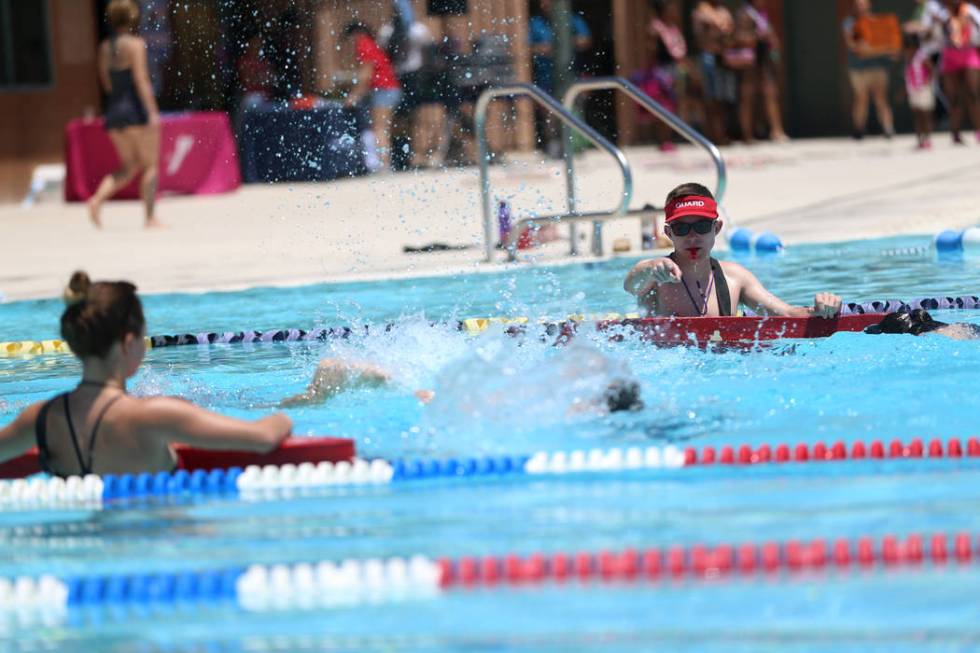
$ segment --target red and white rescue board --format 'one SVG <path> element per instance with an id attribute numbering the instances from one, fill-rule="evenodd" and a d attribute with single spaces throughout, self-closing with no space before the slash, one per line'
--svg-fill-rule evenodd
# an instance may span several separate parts
<path id="1" fill-rule="evenodd" d="M 884 318 L 884 313 L 844 315 L 828 319 L 821 318 L 771 317 L 660 317 L 601 321 L 595 324 L 598 331 L 611 332 L 617 337 L 616 331 L 623 331 L 622 337 L 631 331 L 647 341 L 659 345 L 733 346 L 742 347 L 783 338 L 816 338 L 827 337 L 838 332 L 859 332 L 871 325 L 879 323 Z"/>
<path id="2" fill-rule="evenodd" d="M 271 464 L 275 465 L 345 461 L 351 461 L 355 454 L 354 441 L 346 438 L 322 437 L 292 437 L 285 440 L 277 449 L 264 454 L 241 451 L 203 449 L 180 445 L 175 446 L 180 468 L 189 471 L 219 469 Z M 21 478 L 41 471 L 36 448 L 22 455 L 0 465 L 0 478 Z"/>

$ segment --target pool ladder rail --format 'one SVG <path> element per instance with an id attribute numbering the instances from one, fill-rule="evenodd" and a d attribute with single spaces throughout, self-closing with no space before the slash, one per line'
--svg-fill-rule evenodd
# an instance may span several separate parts
<path id="1" fill-rule="evenodd" d="M 481 200 L 485 244 L 485 261 L 494 261 L 495 242 L 493 206 L 489 176 L 489 151 L 486 129 L 488 106 L 495 99 L 505 97 L 528 97 L 561 122 L 563 129 L 562 149 L 565 174 L 567 210 L 563 213 L 525 217 L 515 222 L 506 241 L 500 244 L 507 252 L 509 261 L 516 260 L 517 242 L 523 229 L 547 224 L 566 223 L 570 225 L 570 256 L 578 255 L 577 224 L 584 222 L 592 222 L 592 255 L 603 256 L 602 228 L 606 221 L 626 217 L 647 217 L 659 209 L 630 209 L 634 188 L 632 168 L 624 152 L 574 113 L 575 104 L 583 93 L 601 90 L 618 90 L 648 112 L 665 123 L 689 142 L 705 150 L 714 164 L 716 175 L 714 196 L 720 206 L 727 188 L 727 169 L 719 148 L 673 113 L 651 98 L 630 81 L 621 77 L 600 77 L 572 83 L 561 102 L 532 83 L 518 83 L 489 88 L 480 95 L 475 108 L 475 127 L 478 150 Z M 584 212 L 579 209 L 577 196 L 574 159 L 573 130 L 614 159 L 621 173 L 623 186 L 619 202 L 609 210 Z"/>

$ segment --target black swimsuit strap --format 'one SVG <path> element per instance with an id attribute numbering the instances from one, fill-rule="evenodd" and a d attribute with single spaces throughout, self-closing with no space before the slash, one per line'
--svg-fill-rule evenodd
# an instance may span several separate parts
<path id="1" fill-rule="evenodd" d="M 714 279 L 720 316 L 732 316 L 731 299 L 730 292 L 724 272 L 719 262 L 715 258 L 710 258 L 710 263 Z"/>
<path id="2" fill-rule="evenodd" d="M 97 416 L 89 441 L 87 449 L 89 462 L 87 466 L 81 452 L 77 435 L 71 417 L 69 407 L 69 396 L 66 392 L 64 396 L 64 405 L 67 422 L 72 442 L 80 468 L 81 474 L 84 475 L 92 473 L 92 466 L 94 462 L 94 446 L 100 426 L 105 415 L 109 408 L 119 399 L 124 395 L 120 394 L 109 400 Z"/>
<path id="3" fill-rule="evenodd" d="M 94 463 L 94 447 L 103 418 L 111 406 L 124 396 L 123 393 L 111 398 L 102 409 L 97 417 L 96 421 L 93 428 L 88 447 L 89 469 L 90 474 Z"/>
<path id="4" fill-rule="evenodd" d="M 50 465 L 48 448 L 47 443 L 47 416 L 52 405 L 59 397 L 55 397 L 44 404 L 39 412 L 35 425 L 35 433 L 38 450 L 38 460 L 41 470 L 49 474 L 53 474 Z"/>
<path id="5" fill-rule="evenodd" d="M 67 393 L 63 395 L 64 409 L 71 439 L 76 455 L 80 469 L 83 475 L 87 473 L 86 468 L 78 442 L 78 440 L 71 417 L 69 402 L 69 394 Z"/>

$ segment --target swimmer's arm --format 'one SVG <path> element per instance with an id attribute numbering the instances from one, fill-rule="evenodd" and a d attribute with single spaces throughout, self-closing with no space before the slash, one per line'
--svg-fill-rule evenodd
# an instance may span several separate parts
<path id="1" fill-rule="evenodd" d="M 157 397 L 144 400 L 138 412 L 138 428 L 140 433 L 150 437 L 164 440 L 168 443 L 180 443 L 208 449 L 252 451 L 262 453 L 275 449 L 292 432 L 292 421 L 284 413 L 276 413 L 253 421 L 237 419 L 212 412 L 184 400 L 168 397 Z"/>
<path id="2" fill-rule="evenodd" d="M 0 463 L 14 458 L 24 453 L 36 443 L 34 426 L 43 403 L 36 403 L 25 410 L 12 422 L 0 430 Z"/>
<path id="3" fill-rule="evenodd" d="M 380 387 L 390 382 L 390 375 L 385 371 L 375 366 L 363 363 L 343 361 L 334 359 L 325 359 L 320 361 L 311 383 L 305 392 L 285 399 L 281 402 L 280 407 L 319 403 L 345 391 L 357 387 Z"/>
<path id="4" fill-rule="evenodd" d="M 152 88 L 147 60 L 146 45 L 142 39 L 136 38 L 131 46 L 132 54 L 132 68 L 134 81 L 138 95 L 148 115 L 152 120 L 158 118 L 159 111 Z"/>

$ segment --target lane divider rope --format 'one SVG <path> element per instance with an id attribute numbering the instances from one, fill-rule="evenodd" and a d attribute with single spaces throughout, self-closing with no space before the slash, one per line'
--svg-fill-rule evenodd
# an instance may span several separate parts
<path id="1" fill-rule="evenodd" d="M 938 532 L 927 535 L 920 534 L 847 537 L 824 539 L 683 545 L 679 544 L 638 549 L 494 555 L 433 559 L 426 557 L 330 561 L 309 563 L 239 566 L 205 570 L 126 574 L 0 578 L 0 613 L 46 610 L 64 615 L 69 609 L 105 606 L 215 602 L 235 602 L 245 610 L 258 612 L 439 596 L 441 591 L 582 581 L 593 587 L 596 583 L 717 580 L 721 578 L 791 576 L 798 573 L 833 572 L 828 578 L 857 570 L 920 568 L 924 569 L 973 564 L 980 556 L 980 538 L 965 532 L 952 533 Z"/>
<path id="2" fill-rule="evenodd" d="M 310 330 L 296 329 L 284 329 L 265 331 L 208 332 L 150 336 L 146 338 L 148 347 L 155 348 L 190 345 L 284 342 L 323 341 L 334 339 L 346 339 L 354 335 L 389 331 L 397 326 L 394 322 L 375 326 L 319 328 Z M 886 300 L 845 304 L 842 309 L 843 315 L 899 311 L 905 309 L 922 308 L 928 310 L 980 310 L 980 297 L 974 296 L 955 297 L 929 297 L 906 300 Z M 517 326 L 536 323 L 547 329 L 560 329 L 564 322 L 545 319 L 533 320 L 526 317 L 485 317 L 464 319 L 455 323 L 442 323 L 459 330 L 474 333 L 485 331 L 492 325 Z M 56 339 L 0 342 L 0 357 L 36 356 L 46 354 L 71 353 L 66 343 Z M 642 317 L 639 313 L 574 314 L 566 317 L 565 322 L 578 322 L 636 319 Z M 435 327 L 441 323 L 430 323 Z"/>
<path id="3" fill-rule="evenodd" d="M 921 439 L 843 443 L 793 444 L 689 447 L 682 450 L 675 445 L 545 452 L 530 455 L 387 461 L 383 459 L 257 466 L 222 469 L 115 475 L 60 478 L 41 477 L 0 481 L 0 510 L 50 508 L 102 508 L 105 502 L 135 499 L 194 496 L 242 496 L 246 498 L 296 490 L 351 486 L 384 485 L 438 479 L 474 479 L 624 472 L 635 470 L 672 470 L 695 467 L 748 466 L 837 462 L 849 460 L 878 460 L 901 461 L 980 458 L 980 439 L 971 436 L 964 442 L 956 437 L 945 440 L 934 438 L 926 442 Z"/>

